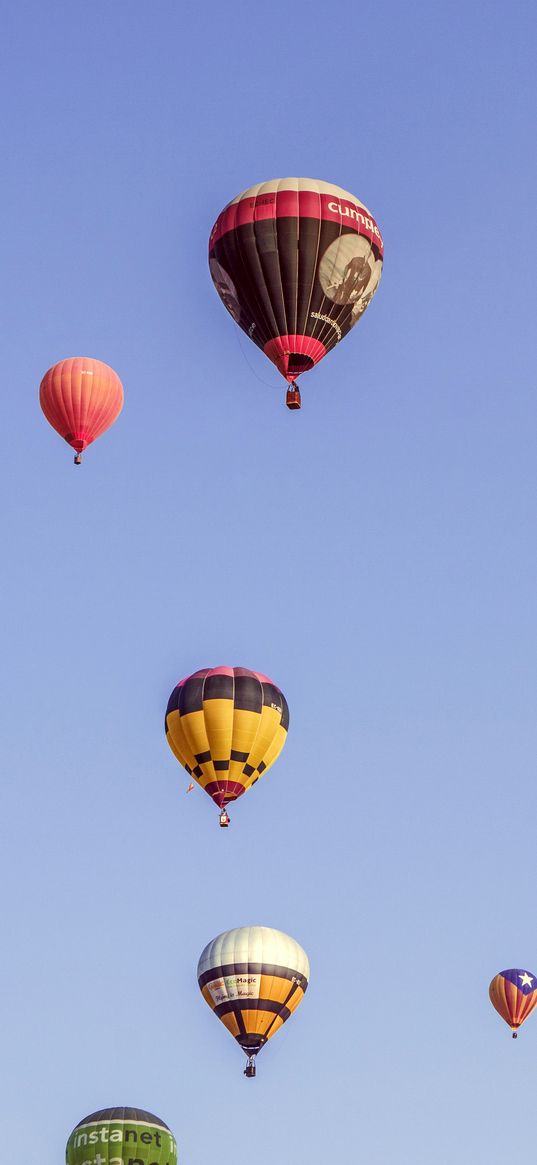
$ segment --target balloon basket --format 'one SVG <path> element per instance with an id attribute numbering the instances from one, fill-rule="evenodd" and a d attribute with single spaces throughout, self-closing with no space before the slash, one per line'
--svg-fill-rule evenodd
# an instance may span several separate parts
<path id="1" fill-rule="evenodd" d="M 300 390 L 294 381 L 291 386 L 288 388 L 286 398 L 286 405 L 291 410 L 296 410 L 301 408 L 301 399 Z"/>
<path id="2" fill-rule="evenodd" d="M 248 1062 L 246 1067 L 244 1070 L 244 1075 L 248 1078 L 256 1078 L 256 1070 L 255 1059 L 253 1056 L 248 1058 Z"/>

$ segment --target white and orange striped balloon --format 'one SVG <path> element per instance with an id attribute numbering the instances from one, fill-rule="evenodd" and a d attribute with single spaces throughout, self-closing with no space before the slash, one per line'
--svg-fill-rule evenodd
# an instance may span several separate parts
<path id="1" fill-rule="evenodd" d="M 278 930 L 261 926 L 237 928 L 220 934 L 206 946 L 200 957 L 198 965 L 198 982 L 204 998 L 209 1006 L 248 1055 L 247 1076 L 255 1076 L 254 1058 L 263 1046 L 283 1025 L 303 999 L 310 977 L 309 960 L 304 950 L 295 939 Z"/>

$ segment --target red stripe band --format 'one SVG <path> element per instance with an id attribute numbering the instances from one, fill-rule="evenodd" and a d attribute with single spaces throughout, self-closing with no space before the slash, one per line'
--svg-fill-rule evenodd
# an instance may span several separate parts
<path id="1" fill-rule="evenodd" d="M 267 342 L 264 346 L 264 351 L 267 356 L 276 366 L 281 373 L 291 382 L 307 368 L 313 366 L 323 358 L 327 350 L 324 344 L 312 337 L 302 334 L 298 335 L 283 335 L 275 337 Z M 304 356 L 308 358 L 311 364 L 293 367 L 293 358 Z"/>
<path id="2" fill-rule="evenodd" d="M 229 802 L 237 799 L 245 793 L 245 786 L 237 782 L 229 780 L 222 780 L 209 782 L 203 790 L 210 795 L 214 802 L 221 808 Z"/>
<path id="3" fill-rule="evenodd" d="M 261 195 L 255 198 L 247 198 L 231 204 L 219 216 L 212 230 L 209 242 L 209 255 L 218 240 L 228 232 L 248 223 L 281 217 L 305 217 L 336 222 L 369 239 L 382 257 L 384 248 L 380 231 L 375 221 L 363 207 L 340 197 L 336 194 L 321 194 L 311 191 L 298 191 L 288 190 Z"/>

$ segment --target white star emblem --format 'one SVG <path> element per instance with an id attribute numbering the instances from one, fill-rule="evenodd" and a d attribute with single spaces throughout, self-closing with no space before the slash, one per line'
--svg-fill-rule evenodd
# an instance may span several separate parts
<path id="1" fill-rule="evenodd" d="M 533 982 L 533 977 L 529 976 L 528 972 L 524 972 L 522 975 L 518 975 L 522 986 L 526 986 L 531 987 Z"/>

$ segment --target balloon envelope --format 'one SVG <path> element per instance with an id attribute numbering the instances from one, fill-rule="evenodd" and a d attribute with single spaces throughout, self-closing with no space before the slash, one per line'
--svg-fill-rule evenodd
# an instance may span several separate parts
<path id="1" fill-rule="evenodd" d="M 537 1004 L 537 977 L 525 970 L 513 968 L 501 972 L 494 977 L 489 986 L 489 996 L 494 1007 L 515 1033 L 520 1026 L 531 1013 Z"/>
<path id="2" fill-rule="evenodd" d="M 268 927 L 255 926 L 234 929 L 220 934 L 206 946 L 200 957 L 197 972 L 200 989 L 206 1002 L 248 1055 L 255 1056 L 265 1044 L 282 1026 L 296 1009 L 303 998 L 309 982 L 310 972 L 308 957 L 297 941 L 285 933 Z"/>
<path id="3" fill-rule="evenodd" d="M 76 357 L 63 360 L 53 366 L 45 373 L 40 386 L 40 405 L 47 419 L 52 426 L 78 454 L 109 428 L 119 415 L 123 405 L 123 389 L 120 379 L 112 368 L 102 361 L 85 357 Z"/>
<path id="4" fill-rule="evenodd" d="M 165 720 L 166 737 L 173 753 L 189 774 L 208 794 L 220 808 L 240 797 L 275 761 L 284 745 L 289 723 L 289 711 L 283 692 L 267 677 L 244 668 L 221 667 L 205 668 L 182 680 L 174 689 L 169 699 Z"/>
<path id="5" fill-rule="evenodd" d="M 333 184 L 307 178 L 285 178 L 257 184 L 236 197 L 219 215 L 209 239 L 209 267 L 214 286 L 232 318 L 267 356 L 289 382 L 318 363 L 346 335 L 364 313 L 380 282 L 383 258 L 383 243 L 379 228 L 369 211 L 354 195 Z"/>
<path id="6" fill-rule="evenodd" d="M 166 1124 L 159 1118 L 144 1110 L 120 1107 L 101 1110 L 86 1117 L 75 1127 L 68 1140 L 66 1150 L 66 1165 L 115 1165 L 119 1162 L 126 1162 L 130 1159 L 143 1165 L 177 1165 L 177 1147 L 173 1135 Z"/>

